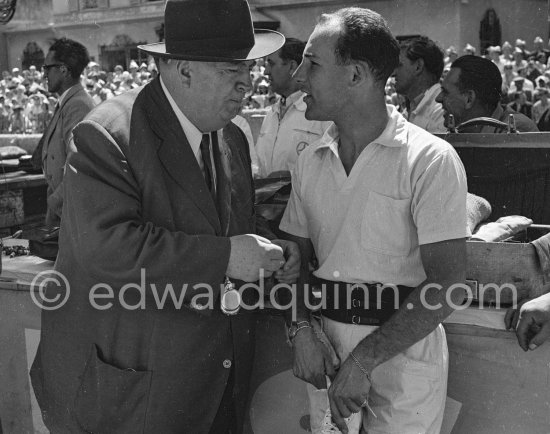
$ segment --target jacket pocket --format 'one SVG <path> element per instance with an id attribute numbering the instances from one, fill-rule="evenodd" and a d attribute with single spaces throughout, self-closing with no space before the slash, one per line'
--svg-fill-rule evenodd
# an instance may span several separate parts
<path id="1" fill-rule="evenodd" d="M 130 369 L 120 369 L 101 360 L 96 345 L 93 344 L 75 400 L 75 415 L 78 422 L 85 431 L 97 434 L 130 434 L 143 433 L 152 373 L 151 371 L 137 371 Z"/>
<path id="2" fill-rule="evenodd" d="M 364 249 L 393 256 L 405 256 L 409 254 L 411 247 L 411 234 L 410 232 L 413 227 L 410 210 L 410 199 L 396 199 L 371 191 L 367 200 L 362 218 L 361 227 L 361 241 Z"/>

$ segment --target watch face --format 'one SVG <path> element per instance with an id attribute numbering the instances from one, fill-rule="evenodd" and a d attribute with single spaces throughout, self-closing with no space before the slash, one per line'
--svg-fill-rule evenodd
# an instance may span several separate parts
<path id="1" fill-rule="evenodd" d="M 226 314 L 231 315 L 235 314 L 240 310 L 241 298 L 240 293 L 236 290 L 230 290 L 225 292 L 224 292 L 221 298 L 221 310 Z"/>

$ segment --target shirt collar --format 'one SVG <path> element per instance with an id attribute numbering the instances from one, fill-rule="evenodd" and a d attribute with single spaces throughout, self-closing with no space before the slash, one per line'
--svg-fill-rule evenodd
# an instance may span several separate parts
<path id="1" fill-rule="evenodd" d="M 492 112 L 491 118 L 499 120 L 502 116 L 504 112 L 503 107 L 500 105 L 502 104 L 497 104 L 497 106 L 493 113 Z"/>
<path id="2" fill-rule="evenodd" d="M 66 97 L 69 91 L 75 86 L 77 86 L 77 84 L 75 84 L 67 89 L 59 96 L 57 104 L 59 105 L 57 106 L 61 106 L 62 103 Z"/>
<path id="3" fill-rule="evenodd" d="M 411 112 L 419 112 L 423 108 L 431 103 L 436 98 L 439 93 L 441 88 L 439 83 L 435 83 L 423 93 L 415 98 L 414 99 L 414 105 L 411 102 Z"/>
<path id="4" fill-rule="evenodd" d="M 286 98 L 285 105 L 286 107 L 290 107 L 291 105 L 295 106 L 297 110 L 301 111 L 305 111 L 307 107 L 307 105 L 303 100 L 305 93 L 299 90 L 293 93 Z M 281 104 L 277 105 L 277 109 L 280 110 L 280 105 Z"/>
<path id="5" fill-rule="evenodd" d="M 403 116 L 398 111 L 395 106 L 387 104 L 386 106 L 389 118 L 388 122 L 381 135 L 371 142 L 388 147 L 401 147 L 406 145 L 408 133 L 407 122 Z M 321 138 L 317 147 L 316 152 L 322 149 L 329 149 L 336 155 L 338 155 L 338 151 L 339 133 L 336 125 L 332 124 L 327 130 Z"/>
<path id="6" fill-rule="evenodd" d="M 170 104 L 170 105 L 176 116 L 191 147 L 193 152 L 196 157 L 200 154 L 200 145 L 202 138 L 203 133 L 187 118 L 177 105 L 167 88 L 165 86 L 161 76 L 160 83 L 162 88 Z"/>
<path id="7" fill-rule="evenodd" d="M 424 97 L 426 93 L 426 91 L 418 95 L 411 101 L 410 102 L 410 110 L 413 111 L 416 109 Z"/>

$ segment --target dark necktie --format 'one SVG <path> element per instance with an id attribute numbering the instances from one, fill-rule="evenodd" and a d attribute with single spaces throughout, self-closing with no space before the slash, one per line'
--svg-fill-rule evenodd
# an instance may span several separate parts
<path id="1" fill-rule="evenodd" d="M 213 169 L 211 160 L 210 145 L 210 134 L 203 134 L 202 139 L 200 145 L 201 156 L 203 161 L 204 170 L 204 174 L 207 186 L 213 197 L 214 195 L 214 191 L 213 180 L 214 182 Z"/>

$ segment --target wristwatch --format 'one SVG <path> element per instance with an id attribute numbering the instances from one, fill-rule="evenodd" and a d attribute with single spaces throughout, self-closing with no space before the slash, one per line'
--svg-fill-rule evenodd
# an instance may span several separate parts
<path id="1" fill-rule="evenodd" d="M 312 327 L 310 322 L 306 320 L 302 320 L 304 321 L 293 321 L 288 329 L 288 339 L 291 344 L 293 340 L 299 331 L 305 328 L 310 328 Z"/>

